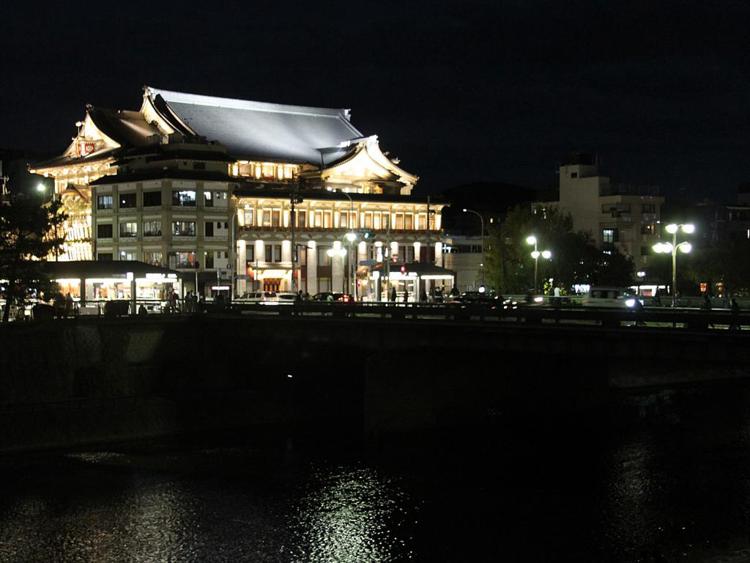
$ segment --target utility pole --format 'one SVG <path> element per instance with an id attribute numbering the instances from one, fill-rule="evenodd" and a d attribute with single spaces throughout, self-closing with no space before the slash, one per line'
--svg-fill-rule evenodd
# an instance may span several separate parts
<path id="1" fill-rule="evenodd" d="M 289 217 L 291 232 L 291 256 L 292 260 L 291 277 L 291 285 L 292 291 L 296 293 L 298 291 L 296 273 L 297 252 L 296 237 L 296 212 L 295 205 L 302 202 L 303 200 L 299 195 L 299 180 L 296 181 L 295 187 L 290 196 L 290 219 Z"/>
<path id="2" fill-rule="evenodd" d="M 385 265 L 384 270 L 386 279 L 388 279 L 388 284 L 386 292 L 385 301 L 388 301 L 391 287 L 390 272 L 390 257 L 391 253 L 390 236 L 391 214 L 391 209 L 389 208 L 387 216 L 387 226 L 386 247 L 384 250 L 384 259 Z"/>

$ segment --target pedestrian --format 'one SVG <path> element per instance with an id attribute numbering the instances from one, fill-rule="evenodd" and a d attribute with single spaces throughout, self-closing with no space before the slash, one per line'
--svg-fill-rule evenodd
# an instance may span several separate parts
<path id="1" fill-rule="evenodd" d="M 147 309 L 146 309 L 144 304 L 142 303 L 141 303 L 138 308 L 138 315 L 142 317 L 147 316 Z"/>
<path id="2" fill-rule="evenodd" d="M 704 310 L 710 311 L 712 309 L 711 300 L 708 294 L 704 292 L 704 299 L 703 304 L 701 308 Z"/>
<path id="3" fill-rule="evenodd" d="M 73 299 L 70 293 L 71 292 L 68 292 L 65 298 L 65 316 L 66 318 L 70 316 L 72 316 L 73 308 Z"/>
<path id="4" fill-rule="evenodd" d="M 460 295 L 457 287 L 455 285 L 451 288 L 450 292 L 450 296 L 456 298 L 454 297 L 458 297 Z"/>
<path id="5" fill-rule="evenodd" d="M 427 294 L 423 287 L 422 287 L 420 298 L 420 300 L 422 303 L 426 303 L 428 300 Z"/>
<path id="6" fill-rule="evenodd" d="M 177 312 L 177 293 L 173 290 L 170 295 L 169 302 L 170 310 L 173 314 Z"/>
<path id="7" fill-rule="evenodd" d="M 660 291 L 657 289 L 652 302 L 654 306 L 661 306 L 661 304 Z"/>
<path id="8" fill-rule="evenodd" d="M 407 303 L 409 294 L 408 295 L 408 290 L 404 286 L 403 301 L 405 303 Z"/>
<path id="9" fill-rule="evenodd" d="M 397 297 L 397 293 L 395 287 L 392 286 L 390 292 L 390 300 L 394 302 L 396 301 Z"/>
<path id="10" fill-rule="evenodd" d="M 731 303 L 730 307 L 731 311 L 731 319 L 730 330 L 740 330 L 739 316 L 741 309 L 734 295 L 731 299 Z"/>

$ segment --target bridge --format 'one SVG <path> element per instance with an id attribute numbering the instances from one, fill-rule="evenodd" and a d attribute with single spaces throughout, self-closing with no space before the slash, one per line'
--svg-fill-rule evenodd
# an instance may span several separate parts
<path id="1" fill-rule="evenodd" d="M 622 310 L 559 309 L 540 307 L 495 310 L 479 307 L 326 304 L 256 305 L 201 314 L 111 318 L 99 317 L 16 323 L 0 327 L 0 423 L 6 431 L 0 437 L 0 450 L 45 445 L 64 445 L 220 428 L 275 424 L 309 424 L 325 419 L 336 425 L 359 425 L 370 433 L 466 423 L 484 424 L 508 412 L 548 412 L 605 407 L 610 395 L 640 388 L 705 383 L 750 375 L 750 316 L 723 311 L 655 310 L 639 314 Z M 739 329 L 728 329 L 734 320 Z"/>

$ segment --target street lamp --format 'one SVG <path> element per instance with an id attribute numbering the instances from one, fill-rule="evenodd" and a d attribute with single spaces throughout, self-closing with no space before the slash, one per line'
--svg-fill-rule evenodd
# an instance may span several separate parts
<path id="1" fill-rule="evenodd" d="M 677 234 L 680 230 L 686 234 L 691 234 L 695 232 L 695 226 L 692 224 L 668 224 L 665 228 L 668 234 L 672 234 L 672 242 L 657 243 L 653 246 L 653 250 L 657 253 L 666 254 L 671 254 L 672 258 L 672 307 L 676 306 L 676 258 L 678 249 L 685 254 L 691 252 L 692 248 L 691 243 L 687 241 L 677 242 Z"/>
<path id="2" fill-rule="evenodd" d="M 357 290 L 356 285 L 354 264 L 353 243 L 357 239 L 357 235 L 354 231 L 350 231 L 346 233 L 345 237 L 349 244 L 349 250 L 348 254 L 349 264 L 349 269 L 350 283 L 352 291 L 352 296 L 355 301 L 357 300 Z"/>
<path id="3" fill-rule="evenodd" d="M 350 280 L 352 295 L 356 302 L 356 287 L 354 277 L 354 260 L 351 256 L 353 242 L 356 240 L 357 236 L 352 230 L 346 233 L 345 237 L 349 243 L 349 263 L 348 272 Z M 335 188 L 328 186 L 326 190 L 335 193 L 339 193 L 347 197 L 350 203 L 350 209 L 348 214 L 346 227 L 349 229 L 353 228 L 356 223 L 354 213 L 353 200 L 347 192 L 339 188 Z"/>
<path id="4" fill-rule="evenodd" d="M 481 271 L 481 281 L 483 287 L 485 284 L 485 264 L 484 241 L 485 233 L 483 217 L 480 213 L 474 210 L 466 208 L 461 209 L 465 213 L 471 213 L 479 217 L 481 226 L 481 251 L 482 257 L 480 265 Z"/>
<path id="5" fill-rule="evenodd" d="M 534 270 L 534 291 L 537 292 L 538 290 L 537 286 L 538 270 L 538 260 L 540 256 L 544 259 L 548 260 L 551 259 L 551 251 L 547 250 L 539 251 L 537 247 L 537 238 L 533 235 L 531 235 L 526 238 L 526 243 L 529 245 L 533 245 L 534 249 L 531 253 L 531 256 L 534 260 L 535 265 Z"/>

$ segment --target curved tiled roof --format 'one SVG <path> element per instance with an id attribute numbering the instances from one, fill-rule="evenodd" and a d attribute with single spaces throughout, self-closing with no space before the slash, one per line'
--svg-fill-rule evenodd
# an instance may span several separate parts
<path id="1" fill-rule="evenodd" d="M 217 141 L 225 146 L 231 155 L 237 158 L 272 160 L 288 162 L 320 164 L 322 160 L 326 164 L 336 161 L 352 150 L 349 146 L 338 146 L 347 141 L 364 136 L 349 122 L 349 110 L 286 105 L 191 94 L 146 87 L 146 94 L 163 117 L 179 130 L 186 126 L 196 134 Z M 163 102 L 170 111 L 165 112 Z"/>

